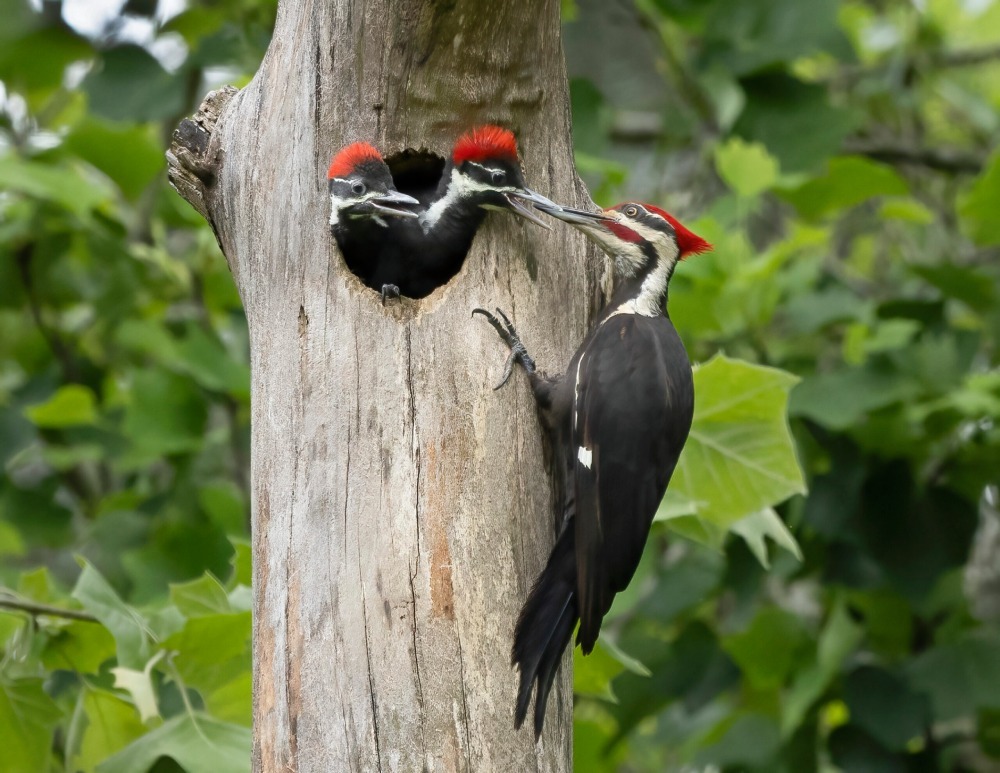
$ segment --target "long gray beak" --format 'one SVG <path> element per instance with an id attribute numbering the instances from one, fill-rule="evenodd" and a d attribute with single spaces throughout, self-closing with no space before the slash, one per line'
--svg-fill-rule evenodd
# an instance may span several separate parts
<path id="1" fill-rule="evenodd" d="M 592 212 L 584 210 L 555 205 L 550 202 L 550 205 L 535 204 L 536 208 L 545 213 L 574 225 L 596 225 L 613 220 L 615 219 L 601 212 Z"/>
<path id="2" fill-rule="evenodd" d="M 517 191 L 503 193 L 513 212 L 546 229 L 551 230 L 550 226 L 521 202 L 527 202 L 532 204 L 537 208 L 545 212 L 545 207 L 560 208 L 556 204 L 538 193 L 525 188 Z"/>
<path id="3" fill-rule="evenodd" d="M 420 202 L 416 198 L 394 190 L 388 191 L 377 198 L 371 200 L 371 206 L 376 212 L 392 216 L 407 218 L 417 218 L 419 213 L 409 209 L 400 208 L 410 206 L 420 206 Z"/>

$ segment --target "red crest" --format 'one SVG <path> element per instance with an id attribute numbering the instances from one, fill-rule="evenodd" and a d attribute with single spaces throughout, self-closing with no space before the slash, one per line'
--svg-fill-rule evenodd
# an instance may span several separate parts
<path id="1" fill-rule="evenodd" d="M 511 131 L 495 125 L 485 125 L 474 128 L 460 137 L 454 146 L 453 155 L 453 162 L 458 165 L 466 161 L 482 161 L 495 158 L 506 158 L 516 162 L 518 153 L 516 139 Z"/>
<path id="2" fill-rule="evenodd" d="M 357 142 L 346 147 L 336 154 L 332 161 L 328 171 L 328 178 L 345 177 L 351 174 L 357 166 L 368 161 L 383 161 L 382 156 L 374 146 L 364 142 Z"/>
<path id="3" fill-rule="evenodd" d="M 674 229 L 679 247 L 680 258 L 683 259 L 691 255 L 708 252 L 713 249 L 713 245 L 695 234 L 688 229 L 669 213 L 657 207 L 648 204 L 644 204 L 645 209 L 662 217 L 669 222 Z"/>

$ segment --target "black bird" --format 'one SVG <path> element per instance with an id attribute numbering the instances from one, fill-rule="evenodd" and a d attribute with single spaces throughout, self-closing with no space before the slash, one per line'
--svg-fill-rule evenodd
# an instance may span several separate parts
<path id="1" fill-rule="evenodd" d="M 599 213 L 543 205 L 538 208 L 573 225 L 602 247 L 614 262 L 617 288 L 574 356 L 565 375 L 551 379 L 538 372 L 508 319 L 498 308 L 499 318 L 480 308 L 472 312 L 485 315 L 512 351 L 501 386 L 505 383 L 515 360 L 525 368 L 545 424 L 552 434 L 558 473 L 562 478 L 564 523 L 555 547 L 521 611 L 515 633 L 511 659 L 521 672 L 514 724 L 519 728 L 525 719 L 533 688 L 537 684 L 534 718 L 536 739 L 542 732 L 547 699 L 563 653 L 579 620 L 577 641 L 585 655 L 591 652 L 615 595 L 625 589 L 635 572 L 655 515 L 690 430 L 694 404 L 692 371 L 684 346 L 666 312 L 667 286 L 678 261 L 712 247 L 665 212 L 648 204 L 625 203 Z"/>
<path id="2" fill-rule="evenodd" d="M 420 201 L 396 190 L 389 168 L 376 148 L 368 143 L 358 142 L 343 148 L 333 159 L 328 171 L 329 190 L 331 205 L 330 226 L 348 268 L 367 285 L 376 287 L 373 282 L 388 241 L 392 238 L 389 225 L 390 219 L 417 219 Z M 383 292 L 383 303 L 387 293 L 392 288 L 385 288 Z"/>
<path id="3" fill-rule="evenodd" d="M 553 203 L 526 187 L 514 135 L 501 127 L 487 125 L 475 128 L 458 139 L 436 189 L 430 196 L 426 190 L 412 191 L 420 197 L 423 208 L 416 220 L 396 221 L 390 226 L 390 236 L 381 247 L 376 267 L 366 283 L 375 288 L 395 285 L 402 295 L 421 299 L 456 275 L 488 210 L 510 211 L 544 227 L 549 227 L 521 202 L 553 207 Z"/>

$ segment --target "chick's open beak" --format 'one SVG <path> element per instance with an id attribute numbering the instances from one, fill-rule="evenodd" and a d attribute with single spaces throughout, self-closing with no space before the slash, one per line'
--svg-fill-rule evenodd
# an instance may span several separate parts
<path id="1" fill-rule="evenodd" d="M 521 202 L 527 202 L 544 211 L 544 207 L 552 207 L 559 208 L 556 204 L 545 197 L 529 189 L 525 188 L 520 190 L 503 193 L 512 211 L 530 221 L 542 227 L 551 230 L 550 226 Z"/>
<path id="2" fill-rule="evenodd" d="M 376 212 L 387 215 L 406 218 L 417 218 L 420 214 L 404 207 L 413 206 L 419 206 L 420 202 L 416 198 L 397 191 L 388 191 L 370 201 L 372 207 Z"/>

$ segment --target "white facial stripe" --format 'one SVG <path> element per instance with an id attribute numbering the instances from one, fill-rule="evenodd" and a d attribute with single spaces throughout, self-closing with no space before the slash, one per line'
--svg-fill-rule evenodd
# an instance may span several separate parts
<path id="1" fill-rule="evenodd" d="M 373 199 L 379 198 L 382 194 L 377 191 L 369 191 L 362 195 L 349 198 L 341 198 L 334 194 L 330 194 L 331 208 L 330 226 L 334 226 L 338 224 L 340 217 L 340 210 Z M 375 222 L 383 226 L 388 225 L 380 218 L 374 217 Z M 342 180 L 345 182 L 351 182 L 348 180 Z M 335 178 L 334 179 L 341 180 L 341 178 Z"/>
<path id="2" fill-rule="evenodd" d="M 462 173 L 457 169 L 452 169 L 446 194 L 436 201 L 420 216 L 419 221 L 423 231 L 427 233 L 436 226 L 444 212 L 457 201 L 475 194 L 489 191 L 512 192 L 519 190 L 514 186 L 499 187 L 478 181 Z M 488 169 L 472 162 L 467 162 L 484 169 Z"/>
<path id="3" fill-rule="evenodd" d="M 665 291 L 672 271 L 679 257 L 679 249 L 676 240 L 669 234 L 641 223 L 629 220 L 628 225 L 654 246 L 657 256 L 657 264 L 644 279 L 634 303 L 634 313 L 649 317 L 661 315 L 660 301 Z M 644 213 L 646 210 L 640 207 Z"/>
<path id="4" fill-rule="evenodd" d="M 474 166 L 487 172 L 491 174 L 495 172 L 504 172 L 505 170 L 501 169 L 488 167 L 482 164 L 475 162 L 469 161 L 467 162 L 470 166 Z"/>

